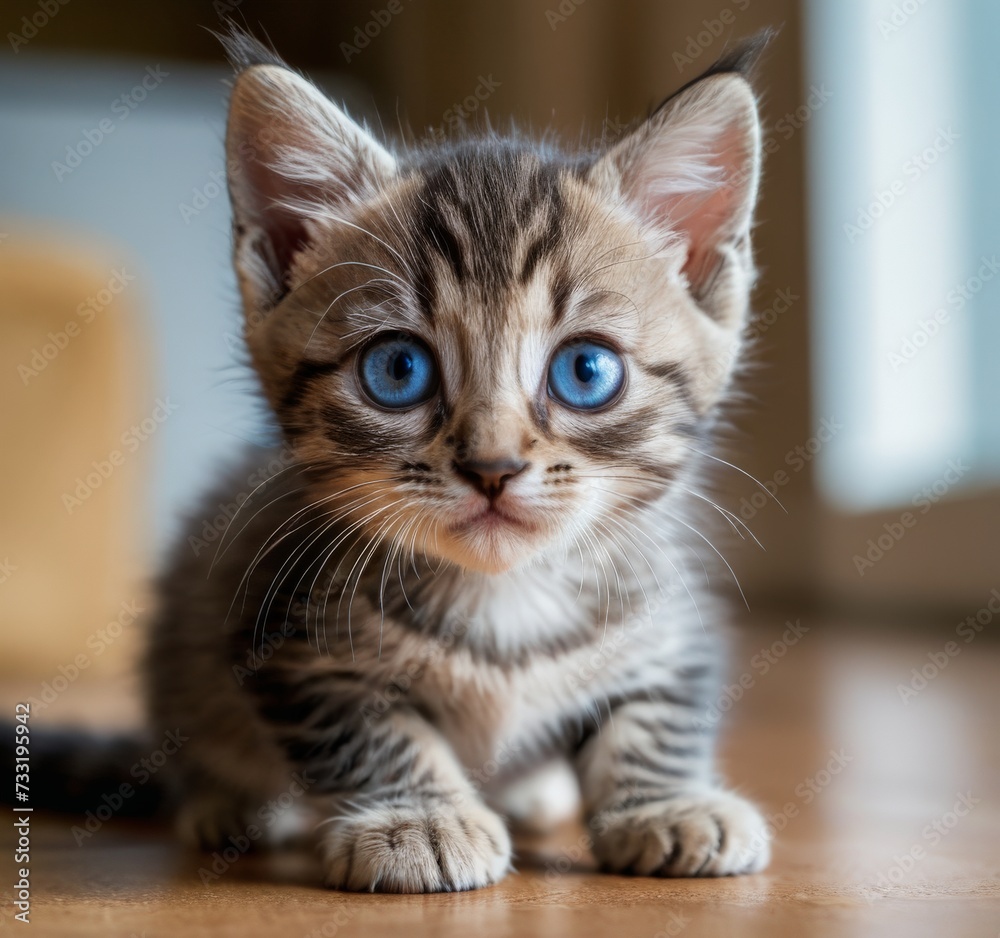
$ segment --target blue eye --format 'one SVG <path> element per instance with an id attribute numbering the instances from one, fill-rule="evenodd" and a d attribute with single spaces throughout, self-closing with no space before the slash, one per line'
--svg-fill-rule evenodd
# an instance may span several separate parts
<path id="1" fill-rule="evenodd" d="M 577 340 L 565 344 L 556 353 L 549 366 L 548 384 L 550 394 L 565 405 L 575 409 L 596 409 L 612 401 L 623 387 L 625 373 L 624 363 L 617 353 L 606 347 L 589 340 Z"/>
<path id="2" fill-rule="evenodd" d="M 361 356 L 359 369 L 361 382 L 366 393 L 379 406 L 394 409 L 404 409 L 418 405 L 431 397 L 437 386 L 437 369 L 432 353 L 422 341 L 410 335 L 400 333 L 377 339 L 365 349 Z"/>

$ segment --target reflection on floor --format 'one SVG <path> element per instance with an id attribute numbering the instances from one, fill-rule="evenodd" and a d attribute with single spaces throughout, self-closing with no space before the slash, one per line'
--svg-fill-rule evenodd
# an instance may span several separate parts
<path id="1" fill-rule="evenodd" d="M 100 936 L 378 936 L 598 936 L 907 936 L 1000 937 L 1000 737 L 995 722 L 1000 706 L 1000 646 L 986 633 L 942 656 L 941 651 L 956 636 L 954 623 L 915 636 L 902 629 L 863 629 L 845 622 L 800 619 L 797 630 L 776 614 L 747 629 L 733 661 L 732 681 L 716 703 L 725 712 L 723 757 L 728 778 L 764 806 L 776 832 L 773 866 L 762 875 L 724 880 L 668 881 L 605 876 L 591 872 L 584 831 L 570 828 L 541 843 L 520 845 L 517 873 L 495 888 L 465 894 L 404 897 L 338 894 L 319 889 L 316 864 L 309 853 L 240 854 L 215 878 L 199 874 L 213 859 L 181 852 L 163 830 L 111 821 L 77 847 L 66 820 L 35 816 L 31 834 L 33 935 Z M 81 685 L 70 690 L 44 717 L 125 712 L 119 701 Z M 1 689 L 4 706 L 38 687 L 7 687 Z M 12 855 L 14 828 L 3 825 L 3 855 Z M 5 901 L 2 927 L 13 926 L 11 905 Z M 5 875 L 2 889 L 9 898 L 13 880 Z"/>

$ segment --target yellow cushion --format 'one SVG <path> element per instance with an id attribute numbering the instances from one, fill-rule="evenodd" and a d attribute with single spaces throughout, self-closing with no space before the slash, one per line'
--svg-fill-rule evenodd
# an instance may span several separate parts
<path id="1" fill-rule="evenodd" d="M 137 643 L 136 611 L 149 606 L 143 583 L 152 554 L 147 547 L 143 488 L 152 444 L 142 441 L 141 421 L 153 411 L 141 322 L 142 282 L 137 265 L 120 250 L 76 242 L 0 219 L 0 335 L 0 630 L 0 675 L 35 679 L 57 691 L 77 681 L 122 671 Z"/>

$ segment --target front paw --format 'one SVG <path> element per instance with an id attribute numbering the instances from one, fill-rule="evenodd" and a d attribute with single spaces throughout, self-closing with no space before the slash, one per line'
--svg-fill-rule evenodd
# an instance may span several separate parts
<path id="1" fill-rule="evenodd" d="M 765 823 L 756 808 L 738 796 L 721 791 L 682 794 L 595 816 L 591 823 L 595 831 L 594 852 L 599 862 L 609 871 L 659 876 L 719 876 L 760 871 L 767 865 L 770 855 L 770 843 Z"/>
<path id="2" fill-rule="evenodd" d="M 326 884 L 330 887 L 357 891 L 413 893 L 469 890 L 496 883 L 510 868 L 511 846 L 509 836 L 501 817 L 468 798 L 456 803 L 442 800 L 408 802 L 367 807 L 333 819 L 321 843 Z"/>

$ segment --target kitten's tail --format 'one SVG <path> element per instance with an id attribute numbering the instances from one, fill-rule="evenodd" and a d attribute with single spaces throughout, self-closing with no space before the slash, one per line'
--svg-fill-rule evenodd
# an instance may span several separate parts
<path id="1" fill-rule="evenodd" d="M 91 812 L 102 818 L 109 810 L 115 817 L 146 818 L 159 814 L 168 800 L 166 787 L 149 757 L 153 746 L 141 733 L 106 734 L 76 729 L 40 728 L 33 726 L 26 746 L 28 763 L 17 761 L 23 737 L 15 737 L 15 726 L 8 724 L 0 727 L 0 764 L 13 768 L 0 787 L 0 803 L 83 816 Z M 25 765 L 29 768 L 26 778 L 22 771 Z"/>

